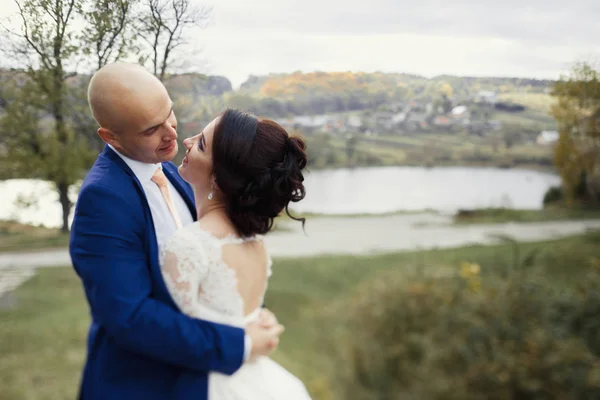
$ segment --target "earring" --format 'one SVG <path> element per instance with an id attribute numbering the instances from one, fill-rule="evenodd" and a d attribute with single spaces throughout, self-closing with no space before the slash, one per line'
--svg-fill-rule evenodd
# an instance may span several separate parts
<path id="1" fill-rule="evenodd" d="M 211 191 L 208 196 L 208 200 L 212 200 L 213 198 L 213 191 Z"/>

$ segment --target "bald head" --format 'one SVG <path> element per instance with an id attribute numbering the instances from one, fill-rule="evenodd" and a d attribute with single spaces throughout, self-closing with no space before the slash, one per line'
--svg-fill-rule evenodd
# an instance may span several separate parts
<path id="1" fill-rule="evenodd" d="M 171 100 L 163 84 L 155 77 L 139 65 L 117 63 L 104 66 L 92 77 L 88 90 L 88 99 L 93 116 L 100 126 L 98 133 L 104 142 L 111 145 L 121 154 L 138 161 L 149 163 L 169 161 L 177 154 L 177 122 L 173 109 Z"/>
<path id="2" fill-rule="evenodd" d="M 171 103 L 168 94 L 163 84 L 154 76 L 144 68 L 135 64 L 115 63 L 107 65 L 96 72 L 90 82 L 88 90 L 88 100 L 93 116 L 100 126 L 116 133 L 132 130 L 137 130 L 141 131 L 152 126 L 156 123 L 153 119 L 165 119 L 164 111 L 165 103 Z"/>

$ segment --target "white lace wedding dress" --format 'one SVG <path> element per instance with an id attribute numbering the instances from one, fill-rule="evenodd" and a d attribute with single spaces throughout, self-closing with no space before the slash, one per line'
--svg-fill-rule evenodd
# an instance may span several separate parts
<path id="1" fill-rule="evenodd" d="M 248 323 L 256 319 L 260 312 L 260 307 L 248 315 L 244 317 L 244 301 L 238 291 L 236 271 L 228 266 L 222 259 L 222 249 L 224 245 L 242 243 L 244 239 L 236 238 L 231 236 L 221 239 L 202 229 L 197 222 L 181 229 L 169 239 L 160 253 L 160 262 L 163 276 L 167 287 L 172 297 L 182 312 L 196 318 L 243 328 Z M 230 376 L 215 372 L 209 373 L 208 400 L 310 400 L 310 397 L 301 381 L 268 357 L 260 357 L 255 360 L 244 363 L 238 371 Z M 267 270 L 267 279 L 271 274 L 271 260 L 268 254 L 265 263 Z M 262 240 L 261 236 L 245 240 Z"/>

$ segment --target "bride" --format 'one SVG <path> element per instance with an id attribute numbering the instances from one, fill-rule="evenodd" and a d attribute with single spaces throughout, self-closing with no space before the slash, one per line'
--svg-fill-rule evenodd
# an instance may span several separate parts
<path id="1" fill-rule="evenodd" d="M 198 211 L 198 221 L 179 230 L 167 243 L 161 251 L 161 268 L 168 290 L 182 312 L 194 317 L 218 323 L 242 327 L 258 318 L 262 306 L 272 262 L 261 237 L 272 228 L 274 219 L 293 202 L 303 200 L 305 193 L 302 171 L 307 161 L 304 142 L 298 138 L 290 137 L 282 127 L 271 120 L 263 119 L 235 110 L 227 110 L 213 121 L 199 134 L 184 141 L 187 152 L 178 173 L 193 187 Z M 230 376 L 214 372 L 209 375 L 208 400 L 310 400 L 303 383 L 278 364 L 265 356 L 247 360 L 237 372 Z"/>

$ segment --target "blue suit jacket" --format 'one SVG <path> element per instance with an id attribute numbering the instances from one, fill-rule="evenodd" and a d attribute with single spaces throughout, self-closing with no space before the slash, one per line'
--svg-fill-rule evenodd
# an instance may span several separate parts
<path id="1" fill-rule="evenodd" d="M 208 371 L 232 374 L 242 365 L 244 350 L 244 333 L 242 329 L 212 323 L 191 318 L 178 311 L 166 288 L 159 268 L 158 249 L 152 217 L 142 186 L 126 163 L 110 148 L 106 147 L 85 178 L 80 191 L 71 232 L 70 252 L 74 267 L 82 281 L 90 307 L 92 320 L 88 340 L 88 355 L 81 383 L 80 398 L 84 400 L 98 400 L 207 399 Z M 179 177 L 175 164 L 163 163 L 163 171 L 183 197 L 195 217 L 193 194 L 189 186 Z"/>

